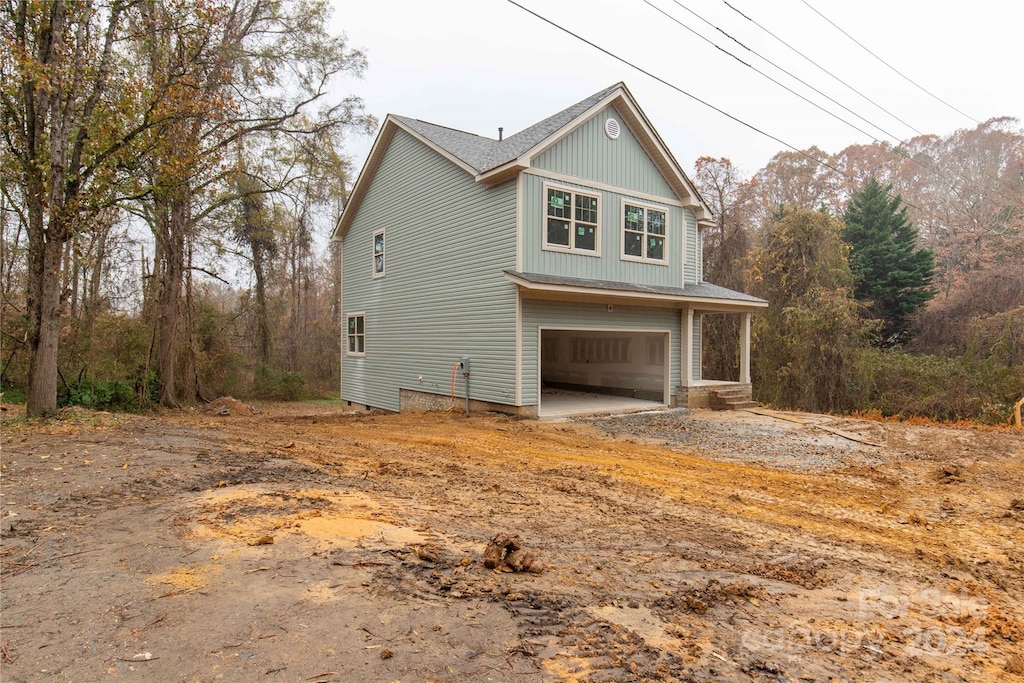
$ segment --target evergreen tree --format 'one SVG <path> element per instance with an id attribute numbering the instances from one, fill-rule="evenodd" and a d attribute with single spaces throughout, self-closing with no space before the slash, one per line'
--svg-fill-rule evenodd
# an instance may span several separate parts
<path id="1" fill-rule="evenodd" d="M 906 341 L 908 317 L 936 294 L 929 286 L 934 274 L 934 253 L 928 249 L 916 249 L 917 231 L 910 222 L 901 196 L 889 197 L 892 185 L 884 186 L 871 177 L 848 203 L 844 216 L 845 226 L 842 237 L 851 247 L 850 268 L 855 280 L 854 295 L 858 300 L 868 303 L 870 316 L 882 320 L 880 346 L 892 346 Z"/>

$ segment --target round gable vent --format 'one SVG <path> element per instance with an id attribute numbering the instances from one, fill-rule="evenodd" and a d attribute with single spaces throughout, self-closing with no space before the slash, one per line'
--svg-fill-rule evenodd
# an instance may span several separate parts
<path id="1" fill-rule="evenodd" d="M 618 138 L 620 134 L 620 125 L 618 121 L 613 118 L 608 118 L 605 122 L 605 132 L 608 138 L 614 140 Z"/>

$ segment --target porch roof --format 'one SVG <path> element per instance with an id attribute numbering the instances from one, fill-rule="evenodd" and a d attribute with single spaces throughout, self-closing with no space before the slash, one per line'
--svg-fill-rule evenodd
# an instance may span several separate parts
<path id="1" fill-rule="evenodd" d="M 508 279 L 527 291 L 599 296 L 604 298 L 645 299 L 655 302 L 675 302 L 679 304 L 706 304 L 695 308 L 742 310 L 768 307 L 766 300 L 706 282 L 687 284 L 683 287 L 677 287 L 581 278 L 533 273 L 523 273 L 505 269 L 504 274 Z"/>

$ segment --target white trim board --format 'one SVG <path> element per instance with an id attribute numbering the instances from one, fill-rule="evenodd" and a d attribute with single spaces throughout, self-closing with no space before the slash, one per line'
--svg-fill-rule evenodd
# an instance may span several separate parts
<path id="1" fill-rule="evenodd" d="M 523 170 L 520 174 L 537 176 L 543 179 L 574 184 L 583 187 L 615 193 L 641 201 L 659 203 L 669 206 L 687 208 L 687 205 L 680 201 L 616 186 L 609 184 L 564 174 L 531 167 Z"/>
<path id="2" fill-rule="evenodd" d="M 768 302 L 757 302 L 699 297 L 627 290 L 614 290 L 581 286 L 534 283 L 504 272 L 505 277 L 523 289 L 529 291 L 587 295 L 599 298 L 648 300 L 670 302 L 682 307 L 694 304 L 707 304 L 702 310 L 711 310 L 734 311 L 768 307 Z"/>

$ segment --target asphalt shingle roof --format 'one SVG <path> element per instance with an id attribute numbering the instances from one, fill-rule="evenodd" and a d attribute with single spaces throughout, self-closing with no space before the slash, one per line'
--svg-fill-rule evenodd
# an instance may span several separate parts
<path id="1" fill-rule="evenodd" d="M 504 272 L 532 283 L 581 287 L 597 289 L 663 294 L 683 297 L 716 299 L 763 304 L 768 303 L 766 300 L 706 282 L 687 284 L 683 287 L 676 287 L 591 279 L 531 273 L 523 273 L 508 270 Z"/>
<path id="2" fill-rule="evenodd" d="M 557 131 L 608 96 L 623 84 L 617 83 L 501 141 L 407 117 L 392 115 L 394 119 L 404 124 L 480 173 L 497 167 L 516 158 Z"/>

